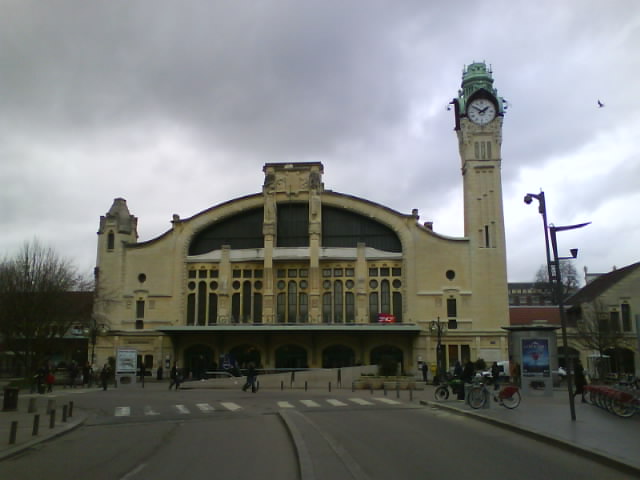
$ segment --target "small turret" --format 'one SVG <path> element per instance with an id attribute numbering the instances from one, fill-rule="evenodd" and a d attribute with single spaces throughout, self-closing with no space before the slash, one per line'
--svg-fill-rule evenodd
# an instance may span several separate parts
<path id="1" fill-rule="evenodd" d="M 133 239 L 137 239 L 137 217 L 130 214 L 125 198 L 116 198 L 106 215 L 100 217 L 100 226 L 98 234 L 104 234 L 109 227 L 117 233 L 133 235 Z"/>

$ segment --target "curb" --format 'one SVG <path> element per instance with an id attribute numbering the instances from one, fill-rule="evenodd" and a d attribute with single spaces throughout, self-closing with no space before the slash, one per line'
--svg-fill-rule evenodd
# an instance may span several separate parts
<path id="1" fill-rule="evenodd" d="M 623 460 L 615 459 L 600 451 L 580 446 L 576 444 L 549 434 L 538 431 L 512 423 L 508 423 L 504 421 L 442 403 L 432 401 L 420 400 L 420 404 L 434 408 L 446 410 L 484 422 L 517 433 L 525 435 L 536 440 L 562 448 L 567 451 L 574 453 L 598 462 L 627 474 L 631 474 L 635 476 L 640 476 L 640 468 L 627 463 Z"/>
<path id="2" fill-rule="evenodd" d="M 52 433 L 48 433 L 47 435 L 35 437 L 16 446 L 0 451 L 0 461 L 16 455 L 36 445 L 56 438 L 72 431 L 84 424 L 88 417 L 89 416 L 83 413 L 78 421 L 73 423 L 68 423 L 65 425 L 61 425 L 59 429 Z"/>

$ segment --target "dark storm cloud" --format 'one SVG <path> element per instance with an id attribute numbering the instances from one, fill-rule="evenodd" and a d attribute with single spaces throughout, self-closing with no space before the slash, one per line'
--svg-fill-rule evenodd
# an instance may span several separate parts
<path id="1" fill-rule="evenodd" d="M 630 144 L 640 122 L 640 105 L 633 81 L 640 73 L 640 58 L 635 53 L 640 37 L 640 18 L 633 0 L 581 0 L 528 2 L 508 0 L 479 2 L 258 0 L 252 2 L 147 0 L 136 1 L 6 0 L 0 4 L 0 174 L 5 182 L 0 198 L 5 210 L 0 226 L 6 232 L 0 245 L 5 250 L 37 235 L 90 266 L 94 260 L 96 219 L 107 211 L 113 198 L 124 195 L 139 222 L 142 241 L 166 231 L 172 212 L 187 216 L 231 198 L 260 190 L 263 163 L 278 161 L 322 161 L 327 188 L 361 196 L 406 213 L 418 207 L 422 221 L 433 221 L 441 234 L 462 235 L 461 176 L 452 113 L 445 108 L 458 91 L 463 65 L 484 60 L 491 64 L 499 93 L 510 101 L 504 124 L 502 169 L 511 279 L 526 279 L 538 269 L 531 229 L 539 227 L 535 211 L 523 210 L 522 194 L 545 188 L 556 221 L 602 215 L 619 229 L 630 222 L 614 212 L 621 203 L 634 201 L 638 156 Z M 623 242 L 600 258 L 604 265 L 637 261 Z M 607 159 L 611 171 L 603 171 L 594 155 Z M 605 109 L 595 107 L 598 97 L 607 103 Z M 597 242 L 595 235 L 580 242 Z"/>

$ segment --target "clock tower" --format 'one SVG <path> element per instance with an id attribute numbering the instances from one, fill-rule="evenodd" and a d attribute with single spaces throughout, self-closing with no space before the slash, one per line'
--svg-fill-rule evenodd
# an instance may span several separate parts
<path id="1" fill-rule="evenodd" d="M 457 97 L 452 101 L 455 112 L 455 129 L 458 137 L 463 179 L 464 199 L 464 233 L 470 243 L 471 277 L 475 310 L 474 317 L 491 329 L 508 325 L 508 304 L 505 235 L 501 182 L 501 150 L 504 103 L 493 86 L 492 71 L 483 62 L 470 64 L 463 71 L 462 84 Z"/>

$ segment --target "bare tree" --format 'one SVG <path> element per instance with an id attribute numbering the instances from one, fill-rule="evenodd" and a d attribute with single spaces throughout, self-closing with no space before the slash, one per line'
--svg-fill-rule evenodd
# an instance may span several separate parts
<path id="1" fill-rule="evenodd" d="M 53 249 L 43 247 L 38 241 L 26 242 L 14 257 L 7 257 L 0 261 L 0 334 L 6 349 L 14 354 L 16 359 L 23 367 L 27 375 L 31 376 L 42 363 L 54 339 L 63 337 L 75 323 L 87 323 L 91 313 L 91 302 L 79 302 L 72 298 L 74 292 L 91 290 L 91 283 L 78 274 L 70 262 L 59 257 Z"/>
<path id="2" fill-rule="evenodd" d="M 563 298 L 566 298 L 576 292 L 579 286 L 578 274 L 572 261 L 568 260 L 564 260 L 560 262 L 560 270 Z M 535 282 L 539 289 L 543 291 L 548 291 L 551 297 L 554 298 L 554 286 L 549 285 L 549 280 L 548 269 L 546 265 L 541 265 L 538 270 L 535 277 Z"/>
<path id="3" fill-rule="evenodd" d="M 612 320 L 607 306 L 600 300 L 593 301 L 580 305 L 579 316 L 575 324 L 578 343 L 586 349 L 598 352 L 600 359 L 604 357 L 605 351 L 617 348 L 624 344 L 625 337 L 618 322 Z M 599 377 L 604 379 L 606 365 L 600 360 L 597 364 Z"/>

